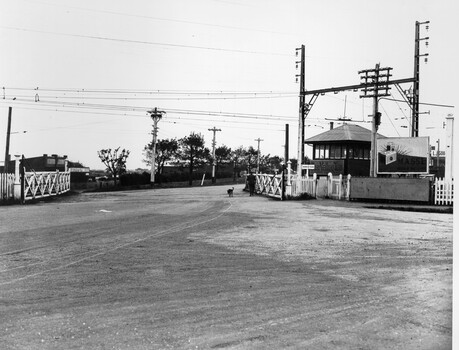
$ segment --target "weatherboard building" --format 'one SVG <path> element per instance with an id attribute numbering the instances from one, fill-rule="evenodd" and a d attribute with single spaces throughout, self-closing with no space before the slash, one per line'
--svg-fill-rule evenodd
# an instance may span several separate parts
<path id="1" fill-rule="evenodd" d="M 314 173 L 320 176 L 331 174 L 336 175 L 342 174 L 345 175 L 349 174 L 353 176 L 369 176 L 370 168 L 371 131 L 358 125 L 350 124 L 345 124 L 339 127 L 334 128 L 305 140 L 305 143 L 311 145 L 313 148 L 312 164 L 314 164 Z M 378 133 L 377 138 L 387 138 Z"/>

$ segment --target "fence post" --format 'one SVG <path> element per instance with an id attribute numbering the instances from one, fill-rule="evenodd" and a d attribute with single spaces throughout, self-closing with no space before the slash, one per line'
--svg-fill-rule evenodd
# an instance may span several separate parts
<path id="1" fill-rule="evenodd" d="M 327 194 L 329 198 L 331 198 L 333 187 L 332 189 L 333 182 L 332 184 L 333 176 L 331 172 L 329 174 L 328 172 L 327 183 Z"/>
<path id="2" fill-rule="evenodd" d="M 14 186 L 14 199 L 16 200 L 20 200 L 21 198 L 21 183 L 20 176 L 21 178 L 20 171 L 20 155 L 15 155 L 15 167 Z"/>
<path id="3" fill-rule="evenodd" d="M 341 173 L 339 176 L 339 180 L 338 195 L 338 199 L 341 200 L 342 198 L 342 189 L 343 185 L 342 178 L 343 178 Z"/>
<path id="4" fill-rule="evenodd" d="M 315 199 L 317 196 L 317 175 L 315 172 L 313 175 L 313 195 Z"/>
<path id="5" fill-rule="evenodd" d="M 350 188 L 351 176 L 349 173 L 347 176 L 347 177 L 346 195 L 344 196 L 346 196 L 346 200 L 350 200 Z"/>
<path id="6" fill-rule="evenodd" d="M 442 193 L 442 189 L 441 178 L 437 178 L 436 181 L 435 198 L 435 204 L 443 204 L 441 203 L 442 197 L 441 199 Z"/>
<path id="7" fill-rule="evenodd" d="M 290 159 L 287 163 L 287 186 L 291 186 L 291 162 Z"/>
<path id="8" fill-rule="evenodd" d="M 287 164 L 287 172 L 286 177 L 287 175 L 285 193 L 288 196 L 292 196 L 292 190 L 291 173 L 291 161 L 288 161 Z"/>

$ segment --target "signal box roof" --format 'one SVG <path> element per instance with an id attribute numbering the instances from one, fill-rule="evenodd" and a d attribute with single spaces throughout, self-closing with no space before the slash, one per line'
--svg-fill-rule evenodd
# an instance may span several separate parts
<path id="1" fill-rule="evenodd" d="M 318 143 L 341 142 L 366 142 L 371 143 L 371 130 L 369 130 L 360 126 L 352 124 L 345 124 L 341 126 L 333 129 L 307 139 L 304 143 L 313 144 Z M 378 138 L 386 138 L 385 136 L 378 134 L 377 135 Z"/>

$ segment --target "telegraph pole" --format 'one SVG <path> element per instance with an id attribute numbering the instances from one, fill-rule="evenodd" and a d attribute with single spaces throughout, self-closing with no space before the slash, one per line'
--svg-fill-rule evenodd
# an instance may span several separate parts
<path id="1" fill-rule="evenodd" d="M 157 141 L 158 123 L 160 119 L 161 121 L 162 115 L 166 113 L 163 111 L 159 111 L 156 107 L 152 110 L 150 110 L 146 112 L 150 115 L 153 120 L 153 133 L 152 131 L 153 136 L 152 147 L 151 168 L 151 177 L 150 182 L 151 186 L 153 186 L 155 181 L 156 163 L 156 143 Z"/>
<path id="2" fill-rule="evenodd" d="M 299 110 L 298 136 L 298 150 L 297 173 L 301 176 L 302 163 L 304 156 L 304 135 L 305 113 L 305 46 L 301 44 L 301 48 L 296 49 L 297 56 L 299 51 L 301 52 L 300 57 L 300 61 L 297 61 L 296 64 L 300 63 L 300 74 L 295 77 L 300 79 Z"/>
<path id="3" fill-rule="evenodd" d="M 259 173 L 260 167 L 260 142 L 265 140 L 258 138 L 254 140 L 258 142 L 257 153 L 257 173 Z"/>
<path id="4" fill-rule="evenodd" d="M 12 107 L 9 107 L 8 118 L 6 137 L 6 146 L 5 151 L 4 166 L 3 171 L 5 175 L 4 178 L 4 184 L 2 184 L 4 189 L 4 193 L 0 193 L 0 196 L 4 196 L 5 199 L 7 196 L 7 178 L 9 163 L 9 149 L 10 143 L 11 125 L 12 111 Z"/>
<path id="5" fill-rule="evenodd" d="M 289 160 L 289 124 L 285 124 L 285 142 L 284 157 L 284 161 L 286 167 Z"/>
<path id="6" fill-rule="evenodd" d="M 379 62 L 374 69 L 360 71 L 359 74 L 362 74 L 361 79 L 362 79 L 363 93 L 360 97 L 367 98 L 373 98 L 373 111 L 371 140 L 370 163 L 370 177 L 377 177 L 377 163 L 378 159 L 377 140 L 377 133 L 381 120 L 381 114 L 378 107 L 379 98 L 385 96 L 390 96 L 389 89 L 390 91 L 390 83 L 389 79 L 391 75 L 392 68 L 389 67 L 385 68 L 380 68 Z"/>
<path id="7" fill-rule="evenodd" d="M 429 37 L 420 38 L 420 25 L 426 25 L 426 31 L 430 27 L 427 25 L 431 22 L 428 21 L 424 22 L 420 22 L 416 21 L 415 26 L 415 44 L 414 67 L 414 79 L 412 101 L 412 123 L 411 137 L 419 137 L 419 96 L 420 74 L 420 57 L 425 56 L 425 62 L 427 62 L 428 53 L 424 54 L 420 54 L 420 43 L 422 40 L 428 40 Z M 426 46 L 428 46 L 428 42 L 426 41 Z"/>
<path id="8" fill-rule="evenodd" d="M 217 129 L 215 126 L 211 129 L 207 129 L 210 131 L 213 131 L 212 151 L 213 164 L 212 165 L 212 183 L 215 183 L 216 181 L 216 177 L 215 173 L 216 169 L 216 160 L 215 156 L 216 142 L 216 133 L 217 131 L 221 131 L 221 129 Z"/>
<path id="9" fill-rule="evenodd" d="M 5 150 L 4 167 L 4 173 L 7 174 L 9 169 L 8 170 L 9 164 L 9 149 L 10 143 L 11 127 L 12 111 L 12 107 L 9 107 L 8 116 L 7 130 L 6 137 L 6 146 Z"/>

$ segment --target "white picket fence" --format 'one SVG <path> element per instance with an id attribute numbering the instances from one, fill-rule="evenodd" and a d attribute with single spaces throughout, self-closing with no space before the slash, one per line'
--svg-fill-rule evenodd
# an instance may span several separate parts
<path id="1" fill-rule="evenodd" d="M 349 200 L 350 194 L 350 184 L 351 176 L 349 175 L 344 177 L 341 175 L 334 177 L 329 173 L 327 179 L 318 180 L 316 173 L 311 177 L 304 177 L 298 178 L 294 175 L 290 181 L 290 188 L 287 187 L 287 193 L 293 197 L 297 197 L 306 194 L 314 198 L 321 197 L 326 197 L 341 200 Z"/>
<path id="2" fill-rule="evenodd" d="M 9 200 L 14 198 L 14 188 L 15 174 L 9 173 L 6 174 L 2 173 L 0 175 L 0 200 Z"/>
<path id="3" fill-rule="evenodd" d="M 453 180 L 449 180 L 442 178 L 436 178 L 434 185 L 434 205 L 452 205 L 454 197 L 454 189 Z"/>
<path id="4" fill-rule="evenodd" d="M 334 199 L 343 200 L 341 199 L 349 200 L 350 196 L 350 187 L 351 175 L 347 175 L 347 176 L 343 178 L 343 175 L 340 174 L 339 176 L 335 177 L 330 173 L 328 175 L 328 197 Z"/>
<path id="5" fill-rule="evenodd" d="M 301 194 L 306 194 L 310 196 L 315 198 L 317 194 L 317 177 L 315 173 L 312 177 L 301 177 L 293 176 L 290 180 L 290 187 L 287 191 L 287 194 L 293 197 L 297 197 L 303 195 Z"/>

